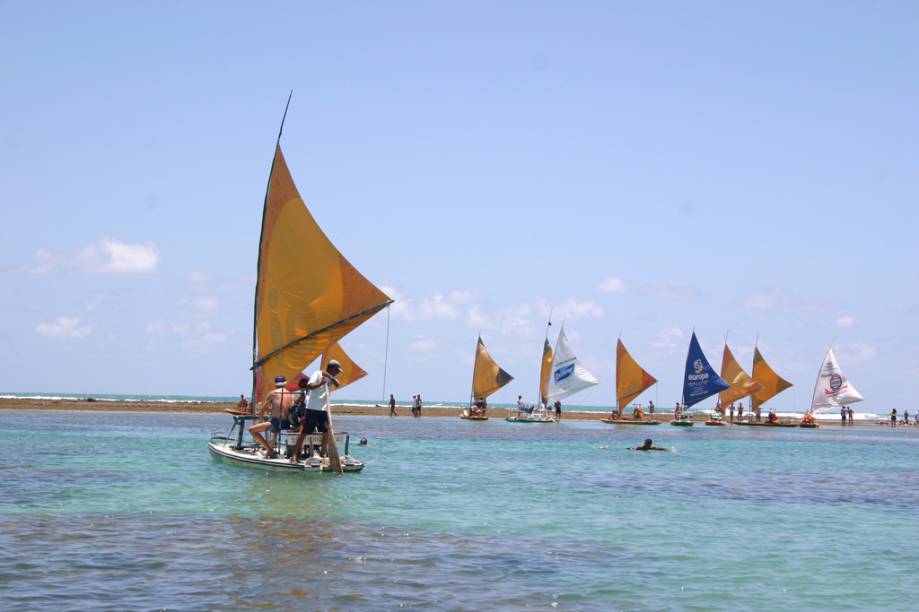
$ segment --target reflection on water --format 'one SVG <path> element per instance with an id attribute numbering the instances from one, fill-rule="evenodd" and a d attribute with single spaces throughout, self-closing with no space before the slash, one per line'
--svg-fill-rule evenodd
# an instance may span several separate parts
<path id="1" fill-rule="evenodd" d="M 212 460 L 204 446 L 209 432 L 225 424 L 220 415 L 203 415 L 14 413 L 0 421 L 0 593 L 4 608 L 105 608 L 128 609 L 276 608 L 367 609 L 440 606 L 455 609 L 553 607 L 573 609 L 748 608 L 903 607 L 911 598 L 917 529 L 911 515 L 919 506 L 918 446 L 914 432 L 777 431 L 656 428 L 650 434 L 584 422 L 550 426 L 379 418 L 339 418 L 339 426 L 370 439 L 370 447 L 352 449 L 370 464 L 363 474 L 338 477 L 268 472 L 231 466 Z M 678 452 L 644 454 L 623 450 L 647 435 Z M 38 455 L 21 453 L 22 446 L 50 451 Z"/>

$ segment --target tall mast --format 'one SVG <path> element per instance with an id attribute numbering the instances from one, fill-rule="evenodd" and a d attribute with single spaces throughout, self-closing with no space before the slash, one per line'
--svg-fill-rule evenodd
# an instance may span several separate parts
<path id="1" fill-rule="evenodd" d="M 291 89 L 285 108 L 280 125 L 268 179 L 263 206 L 262 220 L 258 245 L 257 274 L 254 297 L 253 318 L 252 351 L 252 360 L 254 365 L 258 361 L 257 344 L 258 302 L 260 280 L 261 258 L 262 254 L 261 247 L 265 225 L 265 219 L 269 198 L 271 181 L 273 174 L 277 152 L 292 95 Z M 256 384 L 258 372 L 258 367 L 252 367 L 252 398 L 253 410 L 257 402 L 256 391 Z"/>
<path id="2" fill-rule="evenodd" d="M 474 353 L 474 364 L 471 387 L 470 394 L 470 414 L 471 412 L 471 408 L 475 401 L 475 380 L 477 371 L 478 359 L 477 360 L 478 352 L 478 347 L 481 340 L 481 332 L 479 331 L 476 344 L 476 349 Z"/>

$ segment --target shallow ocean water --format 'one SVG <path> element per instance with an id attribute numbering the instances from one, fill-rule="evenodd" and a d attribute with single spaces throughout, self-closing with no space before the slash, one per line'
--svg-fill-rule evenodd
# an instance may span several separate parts
<path id="1" fill-rule="evenodd" d="M 369 438 L 369 447 L 352 446 L 352 454 L 369 462 L 363 473 L 338 477 L 270 473 L 213 461 L 205 446 L 210 432 L 230 425 L 224 415 L 21 411 L 0 414 L 0 605 L 4 609 L 184 609 L 225 608 L 392 609 L 436 606 L 451 609 L 538 608 L 585 609 L 914 609 L 919 566 L 919 431 L 823 427 L 819 430 L 731 428 L 617 427 L 583 420 L 552 425 L 377 417 L 337 417 L 336 428 Z M 677 450 L 671 453 L 636 453 L 623 450 L 647 437 Z"/>

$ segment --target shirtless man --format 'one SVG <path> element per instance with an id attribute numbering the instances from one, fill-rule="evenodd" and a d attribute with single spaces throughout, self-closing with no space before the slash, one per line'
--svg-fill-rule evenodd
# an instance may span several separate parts
<path id="1" fill-rule="evenodd" d="M 244 413 L 250 412 L 250 408 L 249 403 L 245 396 L 241 394 L 240 398 L 236 405 L 237 411 Z"/>
<path id="2" fill-rule="evenodd" d="M 275 378 L 275 389 L 268 394 L 258 416 L 263 417 L 270 411 L 271 419 L 257 424 L 250 428 L 250 434 L 265 450 L 266 457 L 275 458 L 276 454 L 272 446 L 261 434 L 269 429 L 274 431 L 276 436 L 281 430 L 290 428 L 289 413 L 296 394 L 285 391 L 286 379 L 283 375 Z"/>

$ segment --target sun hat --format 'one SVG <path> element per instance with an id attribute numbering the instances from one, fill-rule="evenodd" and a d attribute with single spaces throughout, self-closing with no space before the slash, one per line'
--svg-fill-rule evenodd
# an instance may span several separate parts
<path id="1" fill-rule="evenodd" d="M 275 386 L 278 387 L 284 386 L 286 384 L 286 380 L 285 376 L 281 375 L 280 375 L 276 377 L 275 378 Z"/>

